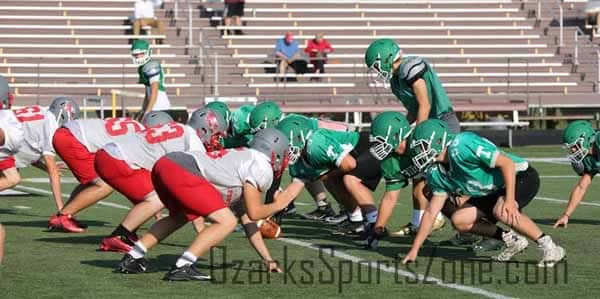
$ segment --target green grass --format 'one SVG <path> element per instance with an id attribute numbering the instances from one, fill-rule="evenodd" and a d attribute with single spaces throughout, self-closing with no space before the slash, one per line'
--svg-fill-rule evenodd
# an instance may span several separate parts
<path id="1" fill-rule="evenodd" d="M 222 245 L 227 249 L 227 261 L 223 262 L 222 250 L 215 250 L 213 263 L 205 259 L 198 264 L 219 279 L 219 283 L 166 283 L 160 279 L 195 236 L 189 225 L 177 232 L 150 252 L 151 273 L 139 275 L 127 275 L 112 273 L 121 255 L 96 251 L 101 238 L 112 231 L 125 214 L 125 210 L 99 205 L 87 209 L 77 217 L 91 226 L 84 234 L 66 234 L 46 231 L 48 215 L 56 211 L 49 196 L 4 197 L 0 198 L 0 219 L 7 231 L 5 262 L 0 268 L 0 298 L 122 298 L 136 296 L 147 298 L 160 298 L 222 297 L 226 298 L 291 297 L 313 298 L 338 297 L 388 298 L 394 296 L 421 298 L 479 297 L 474 294 L 433 284 L 413 281 L 384 271 L 372 269 L 370 275 L 366 266 L 328 255 L 328 251 L 318 251 L 280 241 L 266 241 L 275 259 L 287 261 L 289 275 L 271 274 L 269 278 L 252 262 L 259 259 L 241 232 L 232 233 Z M 559 267 L 559 274 L 547 273 L 548 281 L 544 284 L 543 273 L 533 265 L 541 256 L 533 244 L 511 264 L 489 263 L 490 253 L 478 255 L 465 249 L 439 244 L 453 235 L 449 224 L 442 230 L 433 234 L 420 254 L 419 264 L 409 269 L 398 265 L 399 270 L 427 273 L 429 277 L 444 278 L 447 283 L 455 282 L 507 296 L 526 298 L 598 297 L 600 290 L 597 280 L 599 238 L 598 233 L 600 206 L 580 206 L 572 218 L 568 229 L 554 230 L 550 225 L 562 212 L 566 204 L 536 200 L 524 210 L 547 232 L 568 251 L 567 263 Z M 412 240 L 408 238 L 389 239 L 382 242 L 376 251 L 363 250 L 351 239 L 330 236 L 333 228 L 320 223 L 292 218 L 285 220 L 283 228 L 286 237 L 321 246 L 333 246 L 335 250 L 364 260 L 388 263 L 393 269 L 396 257 L 402 256 L 409 250 Z M 577 179 L 573 178 L 543 178 L 539 196 L 567 200 L 570 189 Z M 408 190 L 403 194 L 390 224 L 390 228 L 396 228 L 409 221 L 411 207 Z M 527 157 L 560 157 L 562 151 L 546 147 L 526 147 L 508 150 Z M 534 163 L 541 175 L 572 175 L 568 165 Z M 588 191 L 587 201 L 599 203 L 600 184 L 595 184 Z M 305 212 L 312 208 L 310 197 L 304 192 L 299 200 L 299 211 Z M 120 195 L 114 193 L 107 201 L 130 206 L 128 202 Z M 25 170 L 22 177 L 43 177 L 42 173 L 32 170 Z M 48 189 L 48 184 L 32 184 L 25 185 Z M 64 184 L 66 193 L 74 184 Z M 451 274 L 452 265 L 457 270 L 455 275 Z M 380 185 L 376 197 L 383 193 Z M 20 209 L 16 206 L 27 206 L 31 209 Z"/>

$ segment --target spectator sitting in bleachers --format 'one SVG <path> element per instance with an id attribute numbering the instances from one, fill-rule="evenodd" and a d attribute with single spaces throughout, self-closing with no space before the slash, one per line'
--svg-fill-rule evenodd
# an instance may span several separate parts
<path id="1" fill-rule="evenodd" d="M 274 52 L 275 60 L 279 67 L 279 74 L 281 79 L 285 79 L 285 74 L 288 66 L 293 68 L 296 73 L 302 74 L 307 72 L 307 64 L 301 55 L 298 43 L 293 37 L 292 32 L 286 32 L 284 37 L 281 38 L 276 41 Z"/>
<path id="2" fill-rule="evenodd" d="M 244 0 L 225 0 L 225 11 L 224 26 L 231 26 L 232 22 L 232 17 L 235 21 L 235 26 L 242 26 L 241 18 L 244 14 Z M 243 30 L 239 29 L 234 30 L 234 34 L 239 35 L 243 35 Z M 230 32 L 228 29 L 227 31 L 228 35 Z"/>
<path id="3" fill-rule="evenodd" d="M 139 35 L 140 31 L 143 26 L 150 26 L 157 29 L 157 35 L 164 35 L 164 26 L 162 22 L 155 17 L 154 8 L 154 1 L 148 0 L 137 0 L 135 4 L 134 10 L 134 14 L 133 33 L 135 35 Z"/>
<path id="4" fill-rule="evenodd" d="M 313 72 L 316 74 L 325 73 L 324 65 L 327 61 L 327 54 L 333 52 L 333 49 L 328 41 L 324 37 L 324 33 L 318 33 L 314 39 L 308 41 L 305 51 L 310 58 L 310 62 L 313 64 Z M 320 82 L 321 77 L 310 78 Z"/>

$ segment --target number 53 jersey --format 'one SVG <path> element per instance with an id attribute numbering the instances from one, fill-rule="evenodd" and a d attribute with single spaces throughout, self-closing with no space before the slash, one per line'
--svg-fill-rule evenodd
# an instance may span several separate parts
<path id="1" fill-rule="evenodd" d="M 64 125 L 79 142 L 87 148 L 90 153 L 94 153 L 115 139 L 124 136 L 143 130 L 144 126 L 140 123 L 130 118 L 122 117 L 120 118 L 109 118 L 104 120 L 100 119 L 79 119 L 68 122 Z"/>
<path id="2" fill-rule="evenodd" d="M 434 194 L 443 195 L 449 194 L 475 196 L 474 197 L 484 196 L 505 187 L 505 183 L 500 169 L 496 168 L 496 159 L 501 153 L 512 159 L 515 164 L 516 172 L 525 171 L 528 167 L 528 162 L 521 158 L 501 151 L 490 141 L 471 132 L 465 132 L 456 135 L 448 147 L 448 167 L 441 166 L 431 167 L 427 174 L 427 182 Z"/>
<path id="3" fill-rule="evenodd" d="M 113 157 L 124 161 L 133 169 L 144 169 L 151 171 L 153 166 L 157 160 L 168 153 L 178 151 L 195 151 L 206 152 L 205 147 L 193 128 L 176 122 L 172 122 L 162 125 L 148 128 L 135 134 L 116 139 L 103 148 Z"/>

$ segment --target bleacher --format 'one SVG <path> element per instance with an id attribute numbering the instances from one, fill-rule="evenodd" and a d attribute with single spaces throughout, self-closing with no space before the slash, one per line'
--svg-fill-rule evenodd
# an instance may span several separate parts
<path id="1" fill-rule="evenodd" d="M 166 39 L 164 44 L 154 44 L 153 56 L 162 62 L 166 72 L 168 93 L 177 106 L 197 107 L 205 96 L 229 97 L 253 97 L 276 100 L 287 106 L 299 109 L 306 106 L 321 107 L 319 111 L 334 110 L 341 105 L 361 105 L 372 110 L 383 105 L 397 105 L 389 91 L 371 81 L 363 63 L 364 51 L 370 42 L 380 37 L 390 37 L 398 41 L 406 55 L 419 55 L 428 60 L 436 69 L 459 110 L 487 103 L 493 106 L 535 99 L 535 104 L 546 101 L 565 102 L 580 99 L 591 102 L 597 91 L 597 63 L 593 59 L 595 48 L 579 48 L 579 63 L 574 63 L 573 27 L 565 27 L 566 45 L 560 48 L 557 42 L 558 30 L 546 16 L 540 25 L 535 17 L 536 1 L 506 0 L 408 0 L 402 1 L 380 0 L 247 0 L 243 28 L 221 26 L 222 2 L 210 0 L 168 0 L 155 14 L 166 24 Z M 48 101 L 52 95 L 71 94 L 78 96 L 95 95 L 109 97 L 112 89 L 140 92 L 144 89 L 137 82 L 137 76 L 129 55 L 129 41 L 133 38 L 161 39 L 149 30 L 138 37 L 132 36 L 129 18 L 132 14 L 134 0 L 9 0 L 0 2 L 0 73 L 9 77 L 21 100 L 27 102 Z M 286 82 L 275 80 L 278 75 L 264 71 L 274 67 L 271 54 L 274 43 L 286 31 L 291 31 L 302 46 L 318 32 L 324 32 L 336 51 L 329 56 L 326 73 L 318 75 L 320 81 L 311 81 L 312 74 L 295 75 L 290 73 Z M 582 5 L 576 0 L 563 3 L 566 13 L 575 13 Z M 220 35 L 221 30 L 242 29 L 245 35 Z"/>

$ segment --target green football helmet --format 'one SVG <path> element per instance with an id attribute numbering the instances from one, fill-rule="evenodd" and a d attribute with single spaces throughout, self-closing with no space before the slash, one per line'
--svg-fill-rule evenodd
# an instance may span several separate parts
<path id="1" fill-rule="evenodd" d="M 242 105 L 231 113 L 231 118 L 230 122 L 231 128 L 231 132 L 234 136 L 245 135 L 250 134 L 250 130 L 249 123 L 250 114 L 256 106 L 250 105 Z"/>
<path id="2" fill-rule="evenodd" d="M 261 130 L 266 128 L 275 127 L 279 123 L 283 116 L 283 114 L 279 106 L 275 103 L 271 101 L 267 101 L 257 105 L 254 110 L 250 114 L 249 123 L 250 129 L 253 134 Z"/>
<path id="3" fill-rule="evenodd" d="M 393 111 L 389 111 L 378 114 L 371 124 L 370 143 L 370 153 L 379 160 L 385 159 L 394 149 L 398 147 L 400 143 L 408 137 L 411 131 L 410 125 L 407 119 L 402 113 Z"/>
<path id="4" fill-rule="evenodd" d="M 289 163 L 292 164 L 296 163 L 300 157 L 303 150 L 309 137 L 312 134 L 313 130 L 307 120 L 308 119 L 298 116 L 291 116 L 285 118 L 277 124 L 276 128 L 282 132 L 289 140 Z"/>
<path id="5" fill-rule="evenodd" d="M 205 105 L 205 108 L 208 108 L 214 110 L 222 116 L 223 116 L 227 124 L 227 128 L 228 127 L 231 119 L 231 112 L 227 104 L 221 101 L 214 101 Z"/>
<path id="6" fill-rule="evenodd" d="M 365 53 L 365 63 L 369 70 L 369 72 L 374 72 L 376 75 L 375 80 L 378 82 L 385 83 L 389 82 L 393 74 L 392 66 L 394 62 L 401 57 L 402 51 L 395 41 L 387 38 L 378 39 L 370 44 Z"/>
<path id="7" fill-rule="evenodd" d="M 151 58 L 151 55 L 152 51 L 150 45 L 146 40 L 138 39 L 133 42 L 131 48 L 131 52 L 133 63 L 137 65 L 143 65 L 148 62 Z M 145 54 L 142 56 L 137 56 L 140 54 Z"/>
<path id="8" fill-rule="evenodd" d="M 417 125 L 412 132 L 410 144 L 410 153 L 414 165 L 421 171 L 423 171 L 434 162 L 436 157 L 445 149 L 452 139 L 447 123 L 443 121 L 435 119 L 429 119 Z"/>
<path id="9" fill-rule="evenodd" d="M 563 134 L 563 142 L 565 147 L 569 152 L 568 157 L 572 162 L 579 163 L 587 156 L 594 142 L 594 137 L 596 133 L 589 121 L 579 120 L 570 123 L 564 131 Z"/>

